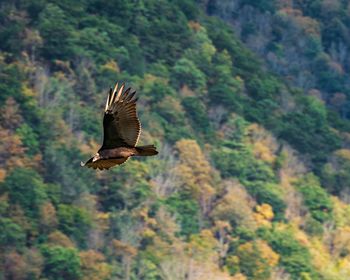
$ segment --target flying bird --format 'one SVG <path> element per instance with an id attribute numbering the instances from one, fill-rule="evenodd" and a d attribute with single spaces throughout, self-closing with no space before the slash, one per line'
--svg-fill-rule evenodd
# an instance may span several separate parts
<path id="1" fill-rule="evenodd" d="M 136 103 L 138 99 L 135 96 L 136 91 L 131 91 L 130 87 L 124 91 L 125 84 L 122 84 L 120 88 L 119 88 L 117 83 L 112 91 L 111 87 L 106 102 L 103 121 L 104 135 L 102 147 L 98 151 L 96 154 L 85 163 L 81 162 L 81 166 L 87 166 L 87 167 L 101 170 L 110 168 L 116 165 L 120 165 L 127 161 L 132 156 L 150 156 L 157 155 L 158 153 L 154 145 L 136 146 L 138 142 L 141 132 L 141 126 L 136 109 Z"/>

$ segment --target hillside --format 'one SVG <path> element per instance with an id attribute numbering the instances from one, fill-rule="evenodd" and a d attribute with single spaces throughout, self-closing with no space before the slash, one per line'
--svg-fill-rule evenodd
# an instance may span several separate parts
<path id="1" fill-rule="evenodd" d="M 345 280 L 350 278 L 350 124 L 348 118 L 349 78 L 347 42 L 350 16 L 347 1 L 282 1 L 263 1 L 109 0 L 18 0 L 0 2 L 0 279 L 97 280 L 103 279 L 188 280 L 242 280 L 246 279 L 267 280 Z M 117 81 L 124 81 L 139 93 L 138 110 L 142 125 L 141 144 L 155 143 L 160 153 L 157 157 L 129 160 L 126 164 L 108 171 L 97 171 L 80 167 L 80 163 L 95 153 L 102 141 L 102 116 L 108 89 Z"/>

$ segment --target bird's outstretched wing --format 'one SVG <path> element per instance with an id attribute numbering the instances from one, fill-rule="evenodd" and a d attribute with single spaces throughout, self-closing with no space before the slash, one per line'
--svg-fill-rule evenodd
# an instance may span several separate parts
<path id="1" fill-rule="evenodd" d="M 91 158 L 85 163 L 81 162 L 81 166 L 86 166 L 90 168 L 102 170 L 105 169 L 109 170 L 108 169 L 116 165 L 120 165 L 127 161 L 129 159 L 127 158 L 109 159 L 105 159 L 94 161 L 93 162 L 93 158 Z"/>
<path id="2" fill-rule="evenodd" d="M 104 131 L 104 137 L 103 144 L 100 150 L 105 149 L 110 149 L 118 147 L 127 146 L 135 147 L 138 141 L 141 131 L 141 125 L 136 112 L 136 104 L 137 98 L 134 97 L 136 92 L 135 91 L 131 92 L 131 88 L 124 90 L 125 85 L 124 84 L 118 89 L 118 82 L 113 90 L 111 89 L 108 96 L 105 108 L 105 112 L 103 121 Z"/>

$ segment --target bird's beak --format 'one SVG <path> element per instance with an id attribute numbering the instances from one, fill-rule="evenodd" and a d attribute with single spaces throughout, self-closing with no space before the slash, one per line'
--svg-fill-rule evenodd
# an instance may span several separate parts
<path id="1" fill-rule="evenodd" d="M 100 155 L 98 154 L 97 154 L 93 157 L 92 162 L 94 162 L 100 159 Z"/>

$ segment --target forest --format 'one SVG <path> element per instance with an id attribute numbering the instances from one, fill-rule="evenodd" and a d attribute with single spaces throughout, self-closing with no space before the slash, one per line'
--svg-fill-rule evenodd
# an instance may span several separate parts
<path id="1" fill-rule="evenodd" d="M 279 280 L 350 280 L 350 1 L 345 0 L 68 0 L 0 0 L 0 280 Z M 102 144 L 102 117 L 108 90 L 118 81 L 125 82 L 139 93 L 138 110 L 143 129 L 139 145 L 156 143 L 160 155 L 144 159 L 135 158 L 106 172 L 81 167 L 80 163 L 93 155 Z"/>

